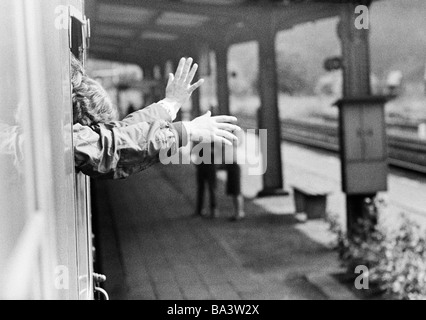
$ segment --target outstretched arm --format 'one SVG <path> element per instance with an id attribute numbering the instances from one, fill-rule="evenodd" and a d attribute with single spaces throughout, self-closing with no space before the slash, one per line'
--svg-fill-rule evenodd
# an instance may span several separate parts
<path id="1" fill-rule="evenodd" d="M 159 161 L 159 153 L 164 150 L 172 155 L 181 147 L 185 145 L 188 141 L 188 136 L 184 127 L 181 123 L 171 124 L 164 121 L 158 121 L 151 123 L 144 122 L 133 125 L 119 127 L 115 123 L 107 124 L 101 124 L 89 127 L 76 124 L 73 128 L 75 163 L 76 169 L 94 178 L 123 179 L 128 177 L 133 174 L 144 170 L 155 164 Z"/>
<path id="2" fill-rule="evenodd" d="M 166 91 L 166 99 L 141 111 L 134 113 L 122 121 L 113 122 L 108 124 L 100 124 L 90 127 L 86 127 L 79 125 L 74 125 L 74 137 L 76 168 L 89 176 L 116 179 L 125 178 L 137 172 L 142 171 L 159 161 L 160 152 L 165 151 L 169 154 L 173 154 L 190 140 L 194 142 L 220 142 L 231 145 L 238 140 L 234 132 L 241 129 L 235 125 L 237 118 L 228 116 L 214 117 L 209 113 L 190 122 L 180 123 L 171 123 L 182 106 L 205 81 L 201 80 L 194 84 L 192 83 L 198 68 L 198 64 L 192 65 L 194 60 L 182 58 L 175 75 L 171 74 Z"/>
<path id="3" fill-rule="evenodd" d="M 190 140 L 194 142 L 220 142 L 230 145 L 238 141 L 237 137 L 232 133 L 241 129 L 234 124 L 238 119 L 229 116 L 213 117 L 209 113 L 185 124 L 179 122 L 171 124 L 165 121 L 156 121 L 151 123 L 143 122 L 132 125 L 118 124 L 120 123 L 100 124 L 89 127 L 78 124 L 73 127 L 75 162 L 76 169 L 94 178 L 123 179 L 142 171 L 159 162 L 160 152 L 169 156 L 173 155 Z"/>

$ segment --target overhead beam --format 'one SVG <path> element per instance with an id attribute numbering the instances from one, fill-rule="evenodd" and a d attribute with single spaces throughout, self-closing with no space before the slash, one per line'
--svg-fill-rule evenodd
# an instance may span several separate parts
<path id="1" fill-rule="evenodd" d="M 214 39 L 218 38 L 217 33 L 211 29 L 215 29 L 211 24 L 207 24 L 200 27 L 163 26 L 158 25 L 154 23 L 145 23 L 141 24 L 137 23 L 128 23 L 106 22 L 102 22 L 102 25 L 109 27 L 128 29 L 130 28 L 137 29 L 139 36 L 144 31 L 151 31 L 155 32 L 175 34 L 179 36 L 190 37 L 195 39 L 200 38 L 207 40 L 210 39 Z M 94 33 L 96 36 L 96 31 Z"/>
<path id="2" fill-rule="evenodd" d="M 340 15 L 341 5 L 334 3 L 299 3 L 286 6 L 278 5 L 261 7 L 252 5 L 256 12 L 255 16 L 241 18 L 241 12 L 252 12 L 252 10 L 247 11 L 247 5 L 238 6 L 240 12 L 232 12 L 237 6 L 224 6 L 200 4 L 190 5 L 184 3 L 159 0 L 149 1 L 124 0 L 120 1 L 120 5 L 131 5 L 159 10 L 176 11 L 189 13 L 204 14 L 204 10 L 209 11 L 209 15 L 226 11 L 226 17 L 235 17 L 231 20 L 223 19 L 219 21 L 209 21 L 202 28 L 158 26 L 152 20 L 147 24 L 134 24 L 106 23 L 105 25 L 120 28 L 137 28 L 138 32 L 148 31 L 170 33 L 176 34 L 180 37 L 178 41 L 146 40 L 137 38 L 135 32 L 135 43 L 126 42 L 130 38 L 108 37 L 97 37 L 97 26 L 96 21 L 98 8 L 100 3 L 118 4 L 115 0 L 89 0 L 87 4 L 87 13 L 94 16 L 92 46 L 107 46 L 118 47 L 123 46 L 123 50 L 113 56 L 125 55 L 129 49 L 136 51 L 140 50 L 137 55 L 160 55 L 170 57 L 180 55 L 190 55 L 189 46 L 201 39 L 213 46 L 219 43 L 232 44 L 256 40 L 256 32 L 252 32 L 253 26 L 259 26 L 259 21 L 276 21 L 272 27 L 275 32 L 290 29 L 295 25 Z M 224 21 L 230 21 L 229 25 L 220 23 Z M 275 10 L 269 11 L 263 8 L 275 8 Z M 113 42 L 116 38 L 117 45 Z M 211 7 L 216 8 L 212 12 Z"/>
<path id="3" fill-rule="evenodd" d="M 154 54 L 145 52 L 122 52 L 118 50 L 116 52 L 110 51 L 105 51 L 96 47 L 90 50 L 90 54 L 103 57 L 104 60 L 106 56 L 111 57 L 115 61 L 121 61 L 126 62 L 130 61 L 139 63 L 142 61 L 157 61 L 155 62 L 171 60 L 174 56 L 171 54 L 157 54 L 159 53 Z"/>
<path id="4" fill-rule="evenodd" d="M 130 46 L 126 46 L 126 39 L 121 38 L 117 37 L 100 37 L 92 42 L 92 47 L 101 46 L 106 46 L 110 45 L 115 48 L 120 47 L 125 50 L 127 49 L 143 51 L 154 53 L 177 50 L 185 50 L 188 46 L 189 40 L 184 42 L 180 41 L 171 41 L 163 40 L 165 41 L 157 40 L 145 39 L 140 39 L 136 41 Z M 116 41 L 116 43 L 113 42 Z"/>
<path id="5" fill-rule="evenodd" d="M 142 33 L 145 29 L 144 30 L 145 25 L 144 24 L 140 24 L 135 28 L 138 29 L 134 32 L 134 36 L 128 41 L 127 42 L 129 46 L 133 45 L 131 44 L 137 42 L 141 37 Z M 162 12 L 157 12 L 150 18 L 147 24 L 147 25 L 151 25 L 155 24 L 156 20 L 160 17 L 161 13 Z"/>
<path id="6" fill-rule="evenodd" d="M 252 14 L 243 14 L 242 16 L 240 11 L 246 11 L 248 6 L 239 6 L 237 11 L 237 6 L 199 5 L 190 5 L 179 2 L 170 2 L 162 0 L 149 1 L 122 0 L 119 5 L 131 5 L 137 7 L 142 7 L 152 9 L 159 11 L 171 11 L 198 14 L 204 14 L 204 11 L 208 11 L 208 16 L 213 16 L 217 10 L 210 10 L 212 6 L 221 12 L 226 11 L 226 17 L 230 18 L 231 27 L 228 31 L 228 41 L 235 43 L 241 41 L 248 41 L 256 39 L 252 33 L 244 30 L 236 31 L 232 29 L 235 24 L 242 23 L 249 27 L 267 19 L 272 15 L 276 16 L 275 21 L 278 21 L 275 27 L 277 31 L 285 30 L 299 24 L 339 15 L 341 5 L 334 3 L 328 3 L 314 2 L 294 4 L 285 6 L 281 5 L 256 6 L 252 5 L 250 10 L 247 10 Z M 172 27 L 155 25 L 152 20 L 142 25 L 133 23 L 128 24 L 114 23 L 106 23 L 106 25 L 116 26 L 118 28 L 141 28 L 141 32 L 144 30 L 149 30 L 161 32 L 173 33 L 187 37 L 190 36 L 195 39 L 201 38 L 209 42 L 224 40 L 221 34 L 216 31 L 228 27 L 222 23 L 215 26 L 209 25 L 213 22 L 207 22 L 205 26 L 198 28 Z M 97 0 L 96 4 L 103 3 L 116 4 L 116 1 L 108 0 Z M 96 35 L 96 25 L 94 28 L 94 35 Z M 92 13 L 95 18 L 96 13 Z M 189 6 L 191 9 L 187 12 Z M 94 8 L 89 11 L 93 12 Z M 94 7 L 93 3 L 90 7 Z"/>
<path id="7" fill-rule="evenodd" d="M 126 57 L 119 56 L 116 54 L 103 52 L 94 50 L 90 50 L 89 54 L 89 58 L 93 59 L 104 60 L 123 63 L 134 64 L 140 64 L 140 58 L 136 59 L 135 57 L 130 57 L 126 56 Z"/>
<path id="8" fill-rule="evenodd" d="M 173 57 L 167 55 L 159 54 L 156 55 L 143 53 L 137 54 L 139 53 L 129 53 L 123 54 L 118 51 L 117 53 L 101 51 L 95 48 L 91 49 L 89 53 L 91 58 L 96 58 L 96 59 L 113 61 L 141 65 L 153 65 L 160 64 L 165 61 L 169 60 Z"/>
<path id="9" fill-rule="evenodd" d="M 268 12 L 262 12 L 262 21 L 274 20 L 275 22 L 272 27 L 275 33 L 293 28 L 294 26 L 327 18 L 338 17 L 341 11 L 341 4 L 323 3 L 310 3 L 306 4 L 298 4 L 298 8 L 295 7 Z M 226 32 L 226 39 L 227 43 L 232 44 L 257 40 L 257 34 L 250 28 L 257 25 L 256 20 L 252 19 L 241 29 L 229 28 Z"/>
<path id="10" fill-rule="evenodd" d="M 307 10 L 314 11 L 325 9 L 332 9 L 333 6 L 338 6 L 346 1 L 329 2 L 331 0 L 325 0 L 312 2 L 294 3 L 285 4 L 285 2 L 273 2 L 271 1 L 260 4 L 256 4 L 256 2 L 249 2 L 241 4 L 231 5 L 218 5 L 202 3 L 187 3 L 178 1 L 160 0 L 120 0 L 119 5 L 124 6 L 133 6 L 138 8 L 190 14 L 201 15 L 215 18 L 222 17 L 232 19 L 249 20 L 253 18 L 260 18 L 263 14 L 281 11 L 287 12 L 291 16 L 303 15 L 302 13 Z M 112 5 L 117 5 L 117 0 L 96 0 L 100 3 Z M 257 20 L 258 23 L 262 20 Z"/>
<path id="11" fill-rule="evenodd" d="M 139 42 L 134 43 L 132 47 L 126 49 L 137 51 L 142 53 L 145 52 L 149 54 L 166 55 L 171 56 L 175 56 L 178 54 L 190 55 L 192 51 L 193 46 L 193 42 L 189 41 L 184 42 L 176 41 L 162 41 L 142 40 L 137 41 Z"/>
<path id="12" fill-rule="evenodd" d="M 191 14 L 203 15 L 211 17 L 223 17 L 234 18 L 238 17 L 244 19 L 248 16 L 253 16 L 257 15 L 261 11 L 277 7 L 271 3 L 269 6 L 263 6 L 261 7 L 247 4 L 229 5 L 223 5 L 188 3 L 176 1 L 160 0 L 120 0 L 119 4 L 123 5 L 156 10 L 169 11 Z M 117 5 L 117 0 L 98 0 L 102 3 L 113 5 Z"/>
<path id="13" fill-rule="evenodd" d="M 334 17 L 338 17 L 341 11 L 342 5 L 341 3 L 303 3 L 295 5 L 289 7 L 285 10 L 281 10 L 273 11 L 272 13 L 275 17 L 275 21 L 277 21 L 275 32 L 287 29 L 299 24 L 310 22 L 314 22 L 317 20 Z"/>
<path id="14" fill-rule="evenodd" d="M 124 51 L 124 52 L 117 50 L 117 52 L 109 52 L 93 47 L 90 51 L 91 57 L 99 59 L 104 60 L 120 61 L 124 63 L 132 63 L 140 65 L 163 65 L 168 61 L 172 61 L 174 62 L 182 57 L 187 56 L 193 56 L 190 52 L 173 49 L 166 52 L 162 51 L 158 51 L 154 52 L 150 51 Z"/>

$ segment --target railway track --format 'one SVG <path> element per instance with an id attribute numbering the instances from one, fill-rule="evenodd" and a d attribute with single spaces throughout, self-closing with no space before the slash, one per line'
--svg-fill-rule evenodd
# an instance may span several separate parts
<path id="1" fill-rule="evenodd" d="M 330 121 L 326 122 L 320 121 L 286 119 L 281 121 L 281 127 L 282 139 L 285 141 L 299 144 L 337 153 L 339 152 L 338 123 Z M 399 125 L 388 125 L 388 142 L 389 164 L 396 167 L 421 173 L 426 174 L 426 141 L 418 139 L 412 134 L 404 134 Z M 246 128 L 257 128 L 257 123 L 256 118 L 245 115 L 238 115 L 241 125 Z"/>

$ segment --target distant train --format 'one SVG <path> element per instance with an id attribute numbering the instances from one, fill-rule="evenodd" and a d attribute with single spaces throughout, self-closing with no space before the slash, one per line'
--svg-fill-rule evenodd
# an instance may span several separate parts
<path id="1" fill-rule="evenodd" d="M 93 236 L 91 219 L 90 182 L 87 177 L 75 172 L 74 164 L 72 128 L 73 124 L 70 76 L 70 58 L 71 52 L 84 62 L 87 52 L 90 34 L 90 22 L 84 16 L 84 0 L 1 0 L 0 5 L 0 70 L 1 74 L 0 101 L 0 299 L 54 299 L 91 300 L 99 295 L 95 293 L 103 290 L 95 284 L 102 279 L 93 271 Z"/>

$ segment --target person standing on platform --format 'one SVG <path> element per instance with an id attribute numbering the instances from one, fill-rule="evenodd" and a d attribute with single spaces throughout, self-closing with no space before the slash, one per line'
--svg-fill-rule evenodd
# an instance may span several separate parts
<path id="1" fill-rule="evenodd" d="M 220 154 L 220 152 L 215 152 L 216 148 L 222 148 L 222 144 L 218 144 L 213 142 L 214 143 L 204 143 L 196 144 L 198 152 L 198 154 L 194 154 L 195 157 L 196 171 L 197 193 L 196 208 L 195 216 L 209 217 L 213 219 L 218 217 L 216 197 L 217 185 L 217 167 L 215 157 L 216 154 Z M 209 214 L 205 214 L 203 209 L 204 205 L 205 186 L 207 185 L 209 197 Z M 217 115 L 217 108 L 211 105 L 210 109 L 211 115 Z"/>
<path id="2" fill-rule="evenodd" d="M 244 197 L 241 190 L 241 168 L 238 162 L 238 145 L 234 144 L 233 146 L 224 146 L 224 152 L 225 167 L 227 174 L 227 178 L 226 191 L 228 196 L 232 197 L 233 205 L 233 210 L 234 210 L 232 218 L 230 220 L 234 222 L 242 220 L 247 216 L 244 209 Z M 240 146 L 241 144 L 241 138 L 240 141 Z"/>
<path id="3" fill-rule="evenodd" d="M 216 205 L 217 174 L 217 170 L 214 161 L 214 155 L 215 143 L 209 144 L 199 144 L 200 147 L 202 147 L 199 155 L 199 158 L 196 164 L 196 173 L 197 191 L 196 210 L 195 215 L 204 217 L 217 218 L 218 215 Z M 210 212 L 207 216 L 203 211 L 205 190 L 206 184 L 208 188 L 210 207 L 209 205 Z"/>

